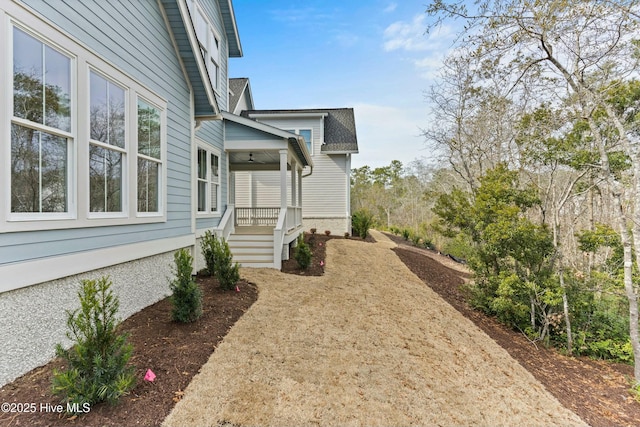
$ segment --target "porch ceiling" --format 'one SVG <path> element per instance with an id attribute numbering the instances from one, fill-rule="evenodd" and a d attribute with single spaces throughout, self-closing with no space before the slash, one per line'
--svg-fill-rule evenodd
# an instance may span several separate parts
<path id="1" fill-rule="evenodd" d="M 279 166 L 279 152 L 274 150 L 273 151 L 257 150 L 255 151 L 235 151 L 229 152 L 229 161 L 231 164 L 252 165 L 274 164 Z"/>

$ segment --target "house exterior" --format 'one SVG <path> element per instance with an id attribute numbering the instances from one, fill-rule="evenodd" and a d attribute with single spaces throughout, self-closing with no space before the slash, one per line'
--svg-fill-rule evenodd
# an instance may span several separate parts
<path id="1" fill-rule="evenodd" d="M 355 146 L 331 145 L 333 139 L 324 137 L 323 123 L 343 114 L 339 110 L 302 115 L 316 131 L 311 146 L 305 133 L 279 126 L 279 121 L 259 120 L 240 112 L 254 108 L 248 79 L 228 81 L 228 58 L 243 56 L 231 0 L 156 0 L 113 2 L 100 0 L 0 0 L 0 56 L 0 125 L 0 340 L 5 348 L 0 354 L 0 386 L 53 358 L 56 343 L 67 345 L 65 311 L 77 308 L 77 294 L 81 280 L 109 276 L 120 302 L 120 315 L 123 319 L 170 294 L 169 281 L 173 274 L 173 254 L 184 247 L 193 253 L 196 271 L 204 267 L 199 241 L 208 230 L 229 240 L 235 259 L 245 266 L 280 268 L 297 236 L 310 224 L 303 223 L 304 201 L 312 202 L 303 189 L 325 157 L 336 160 L 335 174 L 348 190 L 348 158 Z M 270 184 L 245 182 L 244 175 L 268 175 Z M 341 192 L 339 207 L 343 219 L 348 213 L 348 196 Z M 248 192 L 255 197 L 250 205 L 243 202 Z"/>
<path id="2" fill-rule="evenodd" d="M 229 238 L 243 227 L 235 227 L 233 205 L 229 203 L 230 170 L 247 151 L 278 157 L 272 168 L 294 180 L 292 190 L 283 185 L 282 194 L 301 194 L 300 172 L 311 163 L 302 138 L 228 113 L 227 58 L 243 56 L 231 0 L 167 0 L 126 2 L 39 0 L 3 0 L 0 4 L 1 63 L 0 72 L 0 318 L 0 340 L 5 348 L 0 354 L 0 385 L 51 359 L 56 343 L 69 343 L 65 336 L 65 310 L 75 310 L 80 280 L 109 276 L 120 301 L 120 316 L 125 318 L 168 295 L 175 250 L 188 247 L 196 257 L 196 270 L 203 267 L 198 241 L 207 229 Z M 279 265 L 285 246 L 302 230 L 295 216 L 301 206 L 292 207 L 289 218 L 286 201 L 277 209 L 278 234 L 271 238 L 272 267 Z M 225 127 L 233 128 L 242 138 L 225 146 Z"/>
<path id="3" fill-rule="evenodd" d="M 320 232 L 328 230 L 336 236 L 351 232 L 350 187 L 351 155 L 358 153 L 358 147 L 353 108 L 330 108 L 325 109 L 273 110 L 244 110 L 241 114 L 245 117 L 303 136 L 314 165 L 303 177 L 305 191 L 302 195 L 302 207 L 303 225 L 306 230 L 315 228 Z M 251 206 L 256 203 L 269 204 L 275 195 L 274 191 L 277 187 L 277 181 L 273 174 L 259 171 L 254 171 L 236 179 L 243 180 L 245 192 L 241 194 L 236 193 L 236 206 Z M 249 189 L 260 188 L 260 194 L 252 194 Z"/>

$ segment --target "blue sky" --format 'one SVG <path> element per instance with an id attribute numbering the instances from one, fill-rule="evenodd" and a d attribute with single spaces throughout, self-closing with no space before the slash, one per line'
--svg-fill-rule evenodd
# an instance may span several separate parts
<path id="1" fill-rule="evenodd" d="M 230 77 L 249 77 L 256 109 L 353 107 L 355 111 L 360 154 L 353 156 L 352 166 L 385 166 L 395 159 L 407 164 L 417 158 L 430 158 L 419 129 L 429 126 L 428 106 L 423 94 L 430 86 L 451 43 L 453 36 L 447 27 L 428 35 L 424 32 L 429 18 L 424 13 L 428 0 L 279 0 L 234 0 L 234 6 L 244 57 L 230 60 Z"/>

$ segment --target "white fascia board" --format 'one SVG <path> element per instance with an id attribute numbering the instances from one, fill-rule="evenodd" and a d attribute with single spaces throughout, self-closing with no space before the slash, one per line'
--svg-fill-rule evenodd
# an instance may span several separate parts
<path id="1" fill-rule="evenodd" d="M 251 113 L 248 115 L 252 118 L 260 119 L 277 118 L 323 118 L 328 116 L 328 113 L 316 112 L 302 112 L 298 113 L 292 112 L 288 112 L 286 113 Z"/>
<path id="2" fill-rule="evenodd" d="M 297 138 L 297 135 L 275 127 L 240 116 L 224 111 L 221 112 L 223 119 L 248 127 L 282 138 Z"/>

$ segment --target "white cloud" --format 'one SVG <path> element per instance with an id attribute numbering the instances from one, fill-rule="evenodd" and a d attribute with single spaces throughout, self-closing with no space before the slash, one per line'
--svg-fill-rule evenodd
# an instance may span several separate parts
<path id="1" fill-rule="evenodd" d="M 439 77 L 439 72 L 442 66 L 445 56 L 445 52 L 434 52 L 432 55 L 419 59 L 413 61 L 414 65 L 416 68 L 420 77 L 427 80 L 433 80 Z"/>
<path id="2" fill-rule="evenodd" d="M 390 13 L 396 10 L 397 6 L 398 6 L 397 3 L 393 2 L 392 1 L 383 11 L 383 12 L 388 13 Z"/>
<path id="3" fill-rule="evenodd" d="M 383 45 L 385 51 L 391 51 L 399 49 L 409 51 L 419 51 L 429 49 L 428 39 L 425 34 L 426 25 L 425 22 L 425 14 L 420 14 L 415 16 L 411 22 L 401 21 L 394 22 L 384 30 L 384 37 L 385 41 Z"/>

